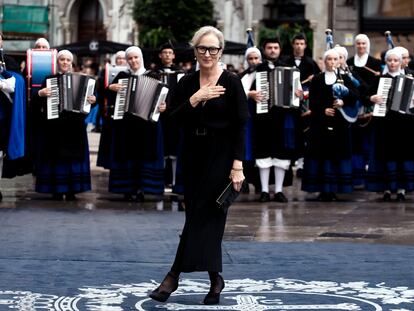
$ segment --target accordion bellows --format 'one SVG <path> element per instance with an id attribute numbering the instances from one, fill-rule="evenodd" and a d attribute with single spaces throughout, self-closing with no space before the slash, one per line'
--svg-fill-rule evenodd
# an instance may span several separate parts
<path id="1" fill-rule="evenodd" d="M 158 108 L 161 103 L 166 101 L 169 89 L 162 83 L 158 80 L 147 76 L 142 75 L 140 76 L 132 76 L 128 78 L 117 80 L 121 84 L 125 87 L 117 93 L 113 118 L 115 121 L 123 118 L 125 113 L 129 113 L 148 121 L 157 122 L 160 114 Z"/>

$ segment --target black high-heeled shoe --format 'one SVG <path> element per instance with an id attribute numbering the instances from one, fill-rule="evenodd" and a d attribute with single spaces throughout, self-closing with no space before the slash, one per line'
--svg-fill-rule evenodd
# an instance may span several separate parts
<path id="1" fill-rule="evenodd" d="M 205 297 L 203 301 L 203 304 L 208 305 L 212 305 L 219 304 L 220 300 L 220 295 L 225 286 L 224 280 L 221 275 L 218 275 L 222 283 L 222 285 L 220 290 L 218 293 L 213 291 L 211 287 L 210 290 Z"/>
<path id="2" fill-rule="evenodd" d="M 154 290 L 149 294 L 149 297 L 157 301 L 161 302 L 165 302 L 170 296 L 178 287 L 178 282 L 179 278 L 175 276 L 170 272 L 167 275 L 167 277 L 171 277 L 172 278 L 174 282 L 172 291 L 171 292 L 165 291 L 160 291 L 161 285 Z"/>

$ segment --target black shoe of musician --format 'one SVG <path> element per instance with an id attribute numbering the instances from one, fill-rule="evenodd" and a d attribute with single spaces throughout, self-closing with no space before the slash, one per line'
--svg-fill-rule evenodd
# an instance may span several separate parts
<path id="1" fill-rule="evenodd" d="M 174 275 L 170 270 L 162 282 L 159 287 L 158 287 L 149 294 L 149 297 L 157 301 L 161 302 L 165 302 L 170 296 L 178 287 L 178 276 Z"/>
<path id="2" fill-rule="evenodd" d="M 331 194 L 331 193 L 326 192 L 322 192 L 318 195 L 317 199 L 318 201 L 325 202 L 331 202 L 333 199 L 332 195 Z"/>
<path id="3" fill-rule="evenodd" d="M 288 200 L 282 192 L 279 192 L 274 195 L 273 201 L 278 202 L 284 203 L 289 201 Z"/>
<path id="4" fill-rule="evenodd" d="M 208 305 L 212 305 L 219 304 L 220 300 L 220 295 L 225 286 L 224 280 L 221 275 L 218 274 L 217 277 L 216 281 L 211 283 L 211 285 L 210 289 L 208 293 L 205 297 L 203 301 L 203 304 Z"/>
<path id="5" fill-rule="evenodd" d="M 405 201 L 405 197 L 404 193 L 397 193 L 397 201 L 401 202 Z"/>
<path id="6" fill-rule="evenodd" d="M 144 193 L 142 191 L 138 191 L 140 192 L 137 192 L 136 196 L 136 200 L 134 201 L 139 202 L 144 202 L 145 198 L 144 197 Z"/>
<path id="7" fill-rule="evenodd" d="M 77 198 L 74 193 L 66 193 L 65 197 L 66 201 L 73 201 L 77 200 Z"/>
<path id="8" fill-rule="evenodd" d="M 391 193 L 389 192 L 385 192 L 383 195 L 383 200 L 384 202 L 388 202 L 391 201 Z"/>
<path id="9" fill-rule="evenodd" d="M 260 197 L 259 202 L 264 203 L 264 202 L 268 202 L 270 201 L 270 197 L 269 193 L 265 192 L 261 192 L 261 193 Z"/>
<path id="10" fill-rule="evenodd" d="M 63 200 L 63 194 L 61 193 L 53 193 L 52 196 L 52 200 L 61 201 Z"/>
<path id="11" fill-rule="evenodd" d="M 338 201 L 338 198 L 335 193 L 331 192 L 332 193 L 329 193 L 331 200 L 332 201 Z"/>
<path id="12" fill-rule="evenodd" d="M 134 201 L 132 194 L 127 193 L 125 194 L 124 195 L 124 201 L 126 201 L 130 202 Z"/>

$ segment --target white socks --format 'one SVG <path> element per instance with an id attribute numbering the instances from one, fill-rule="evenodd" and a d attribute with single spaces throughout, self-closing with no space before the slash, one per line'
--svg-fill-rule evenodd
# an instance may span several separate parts
<path id="1" fill-rule="evenodd" d="M 275 182 L 275 193 L 282 192 L 283 188 L 283 183 L 285 175 L 286 170 L 282 168 L 274 166 Z M 262 188 L 262 192 L 266 192 L 269 193 L 269 184 L 270 168 L 259 168 L 261 186 Z"/>
<path id="2" fill-rule="evenodd" d="M 282 192 L 283 188 L 283 183 L 286 171 L 282 168 L 278 167 L 274 167 L 275 181 L 275 193 Z"/>
<path id="3" fill-rule="evenodd" d="M 260 178 L 261 186 L 262 190 L 260 191 L 269 193 L 269 184 L 270 168 L 259 168 Z"/>

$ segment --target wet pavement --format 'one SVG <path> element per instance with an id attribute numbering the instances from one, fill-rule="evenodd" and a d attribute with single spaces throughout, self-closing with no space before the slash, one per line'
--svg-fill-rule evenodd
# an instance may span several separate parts
<path id="1" fill-rule="evenodd" d="M 92 166 L 93 191 L 78 195 L 77 202 L 51 201 L 49 196 L 33 192 L 33 177 L 29 175 L 2 181 L 4 199 L 0 206 L 0 310 L 102 310 L 106 311 L 129 310 L 378 310 L 402 311 L 414 310 L 414 274 L 412 270 L 414 259 L 414 195 L 408 193 L 406 202 L 382 202 L 380 194 L 370 193 L 360 190 L 348 195 L 339 195 L 340 201 L 326 203 L 307 200 L 316 196 L 300 191 L 300 179 L 295 179 L 293 187 L 285 188 L 289 203 L 257 203 L 258 194 L 242 194 L 230 209 L 223 244 L 223 273 L 226 283 L 220 306 L 204 306 L 200 303 L 209 287 L 206 273 L 183 274 L 178 291 L 172 295 L 168 303 L 156 303 L 147 298 L 147 293 L 161 280 L 172 262 L 185 215 L 171 206 L 169 192 L 161 198 L 147 195 L 144 203 L 124 202 L 121 197 L 107 192 L 108 171 Z M 96 163 L 97 134 L 90 134 L 92 164 Z"/>

